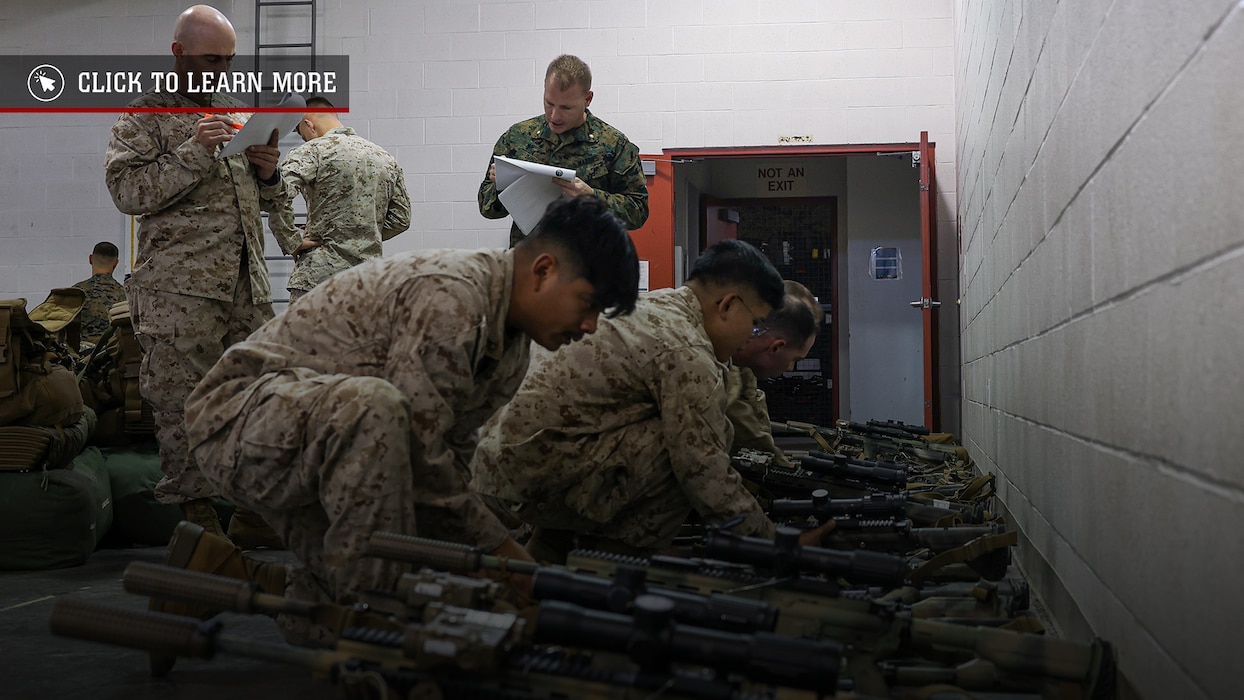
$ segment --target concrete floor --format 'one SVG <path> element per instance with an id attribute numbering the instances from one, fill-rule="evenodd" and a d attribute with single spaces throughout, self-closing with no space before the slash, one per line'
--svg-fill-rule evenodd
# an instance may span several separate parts
<path id="1" fill-rule="evenodd" d="M 276 700 L 280 699 L 317 700 L 338 697 L 330 685 L 312 680 L 308 672 L 294 667 L 250 658 L 220 656 L 211 660 L 179 659 L 170 674 L 163 678 L 151 678 L 146 653 L 119 647 L 53 636 L 49 630 L 49 619 L 55 600 L 67 597 L 125 609 L 146 610 L 147 599 L 124 592 L 120 577 L 130 561 L 162 562 L 163 547 L 97 550 L 83 566 L 57 570 L 25 572 L 0 572 L 0 698 L 7 700 L 123 700 L 156 698 L 176 700 Z M 282 641 L 274 622 L 267 617 L 225 614 L 220 617 L 229 633 L 278 643 Z M 285 553 L 268 553 L 274 559 L 290 556 Z"/>

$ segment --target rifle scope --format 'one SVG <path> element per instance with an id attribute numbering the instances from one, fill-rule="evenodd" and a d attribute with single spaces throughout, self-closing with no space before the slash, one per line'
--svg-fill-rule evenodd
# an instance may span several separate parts
<path id="1" fill-rule="evenodd" d="M 671 663 L 688 663 L 712 668 L 722 673 L 736 673 L 753 681 L 830 693 L 836 692 L 842 647 L 834 642 L 801 639 L 762 632 L 751 634 L 734 633 L 672 623 L 673 602 L 660 596 L 642 595 L 635 599 L 635 617 L 589 609 L 560 601 L 541 602 L 536 623 L 534 641 L 625 654 L 646 670 L 664 669 Z"/>
<path id="2" fill-rule="evenodd" d="M 782 577 L 796 576 L 800 572 L 817 573 L 842 577 L 854 584 L 871 584 L 902 585 L 911 569 L 904 557 L 864 550 L 844 551 L 799 545 L 800 530 L 788 527 L 778 527 L 774 541 L 737 535 L 721 530 L 708 530 L 705 540 L 705 547 L 709 556 L 727 561 L 747 564 Z"/>
<path id="3" fill-rule="evenodd" d="M 671 619 L 680 623 L 721 630 L 740 632 L 773 631 L 777 621 L 777 611 L 773 606 L 755 600 L 733 596 L 715 595 L 709 596 L 667 588 L 647 586 L 645 570 L 623 567 L 616 571 L 614 580 L 574 573 L 566 570 L 548 567 L 538 570 L 533 579 L 533 596 L 539 600 L 561 600 L 597 610 L 626 613 L 631 610 L 636 599 L 645 594 L 658 595 L 672 602 Z"/>
<path id="4" fill-rule="evenodd" d="M 806 500 L 792 499 L 776 499 L 771 504 L 769 514 L 773 519 L 811 516 L 821 520 L 837 517 L 848 517 L 852 516 L 869 519 L 886 518 L 904 518 L 908 506 L 903 496 L 877 493 L 866 497 L 858 498 L 830 499 L 827 489 L 817 489 L 811 492 L 811 499 Z"/>

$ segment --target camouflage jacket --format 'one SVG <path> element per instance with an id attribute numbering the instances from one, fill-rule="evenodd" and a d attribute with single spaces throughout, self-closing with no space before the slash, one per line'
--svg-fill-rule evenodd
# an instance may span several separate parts
<path id="1" fill-rule="evenodd" d="M 288 283 L 288 289 L 309 290 L 335 273 L 382 255 L 382 242 L 407 230 L 410 225 L 410 204 L 403 172 L 396 159 L 379 146 L 361 137 L 351 127 L 339 127 L 293 149 L 281 166 L 281 175 L 292 192 L 301 192 L 307 204 L 307 225 L 305 237 L 323 244 L 299 257 Z M 302 241 L 303 233 L 295 227 L 292 207 L 287 203 L 270 212 L 269 225 L 283 252 L 290 255 Z"/>
<path id="2" fill-rule="evenodd" d="M 494 154 L 523 160 L 575 169 L 578 177 L 595 189 L 595 193 L 607 203 L 610 209 L 631 230 L 639 228 L 648 218 L 648 194 L 637 147 L 629 141 L 624 134 L 593 115 L 589 109 L 584 125 L 559 136 L 551 131 L 543 115 L 517 123 L 499 138 L 493 149 Z M 491 220 L 508 216 L 508 212 L 499 200 L 495 183 L 487 178 L 487 168 L 478 192 L 478 203 L 482 215 Z M 525 236 L 515 224 L 511 226 L 511 245 Z"/>
<path id="3" fill-rule="evenodd" d="M 109 310 L 115 303 L 126 300 L 124 288 L 109 273 L 99 273 L 72 286 L 83 290 L 86 295 L 85 303 L 79 315 L 81 323 L 82 342 L 96 343 L 111 325 Z"/>
<path id="4" fill-rule="evenodd" d="M 247 258 L 254 303 L 271 302 L 270 284 L 265 260 L 261 210 L 271 211 L 288 193 L 283 182 L 261 187 L 254 169 L 243 154 L 218 160 L 194 139 L 195 122 L 202 117 L 200 113 L 126 113 L 115 122 L 105 156 L 106 183 L 113 200 L 120 212 L 139 216 L 138 247 L 130 282 L 140 287 L 232 302 L 243 255 Z M 199 107 L 205 111 L 244 106 L 241 102 L 220 94 L 213 95 L 213 107 L 204 107 L 177 93 L 148 93 L 131 103 L 137 107 Z M 246 113 L 221 113 L 236 121 L 245 122 Z"/>
<path id="5" fill-rule="evenodd" d="M 506 319 L 514 273 L 513 252 L 485 250 L 415 251 L 370 261 L 335 275 L 243 341 L 229 348 L 186 401 L 187 429 L 192 449 L 206 441 L 236 418 L 263 377 L 287 368 L 307 368 L 319 373 L 380 377 L 390 382 L 410 400 L 414 487 L 418 531 L 422 536 L 476 544 L 490 551 L 506 538 L 505 528 L 467 488 L 467 466 L 476 444 L 478 427 L 516 391 L 528 366 L 530 340 L 525 334 L 506 332 Z"/>
<path id="6" fill-rule="evenodd" d="M 771 424 L 764 393 L 758 388 L 756 376 L 751 370 L 732 365 L 726 376 L 727 407 L 726 414 L 734 430 L 734 436 L 730 452 L 734 455 L 739 449 L 748 448 L 774 455 L 776 464 L 789 468 L 792 464 L 774 443 Z"/>
<path id="7" fill-rule="evenodd" d="M 691 288 L 642 293 L 635 313 L 616 319 L 601 319 L 596 333 L 552 353 L 535 353 L 531 369 L 515 397 L 486 423 L 472 465 L 474 490 L 518 506 L 517 515 L 533 525 L 586 532 L 647 550 L 668 547 L 692 508 L 714 524 L 744 514 L 738 532 L 771 537 L 774 528 L 730 464 L 731 430 L 725 416 L 724 366 L 715 359 L 698 299 Z"/>

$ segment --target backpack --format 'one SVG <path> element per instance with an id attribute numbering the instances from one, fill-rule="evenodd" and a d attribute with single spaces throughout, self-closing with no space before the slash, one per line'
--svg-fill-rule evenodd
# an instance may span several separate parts
<path id="1" fill-rule="evenodd" d="M 48 301 L 38 307 L 42 323 L 35 322 L 25 311 L 26 299 L 0 300 L 0 448 L 0 470 L 28 470 L 44 462 L 52 434 L 60 434 L 79 425 L 84 419 L 84 405 L 72 367 L 77 355 L 59 342 L 59 337 L 67 337 L 84 300 L 84 294 L 62 294 L 63 290 L 54 290 Z"/>

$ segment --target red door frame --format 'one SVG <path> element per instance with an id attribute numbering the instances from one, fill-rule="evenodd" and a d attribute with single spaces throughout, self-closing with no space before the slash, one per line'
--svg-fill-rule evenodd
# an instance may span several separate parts
<path id="1" fill-rule="evenodd" d="M 922 130 L 919 147 L 921 159 L 919 170 L 922 254 L 923 260 L 921 309 L 923 324 L 924 356 L 924 404 L 925 425 L 936 431 L 940 423 L 939 339 L 937 279 L 936 240 L 936 187 L 934 153 L 934 146 L 928 139 L 928 132 Z"/>
<path id="2" fill-rule="evenodd" d="M 928 309 L 922 303 L 924 358 L 924 413 L 926 426 L 937 431 L 940 419 L 938 368 L 938 332 L 936 258 L 936 187 L 934 162 L 935 146 L 922 131 L 920 141 L 907 143 L 684 148 L 665 149 L 661 156 L 640 156 L 645 160 L 656 161 L 656 175 L 648 179 L 650 216 L 644 227 L 632 233 L 641 258 L 650 260 L 650 289 L 673 286 L 673 248 L 674 232 L 673 161 L 684 159 L 729 159 L 759 157 L 822 156 L 919 152 L 920 156 L 920 201 L 923 262 L 922 269 L 922 300 L 929 300 Z"/>
<path id="3" fill-rule="evenodd" d="M 655 174 L 646 178 L 649 198 L 649 216 L 644 225 L 630 233 L 640 260 L 649 262 L 649 290 L 674 287 L 674 215 L 673 164 L 667 156 L 641 155 L 641 161 L 655 162 Z"/>

